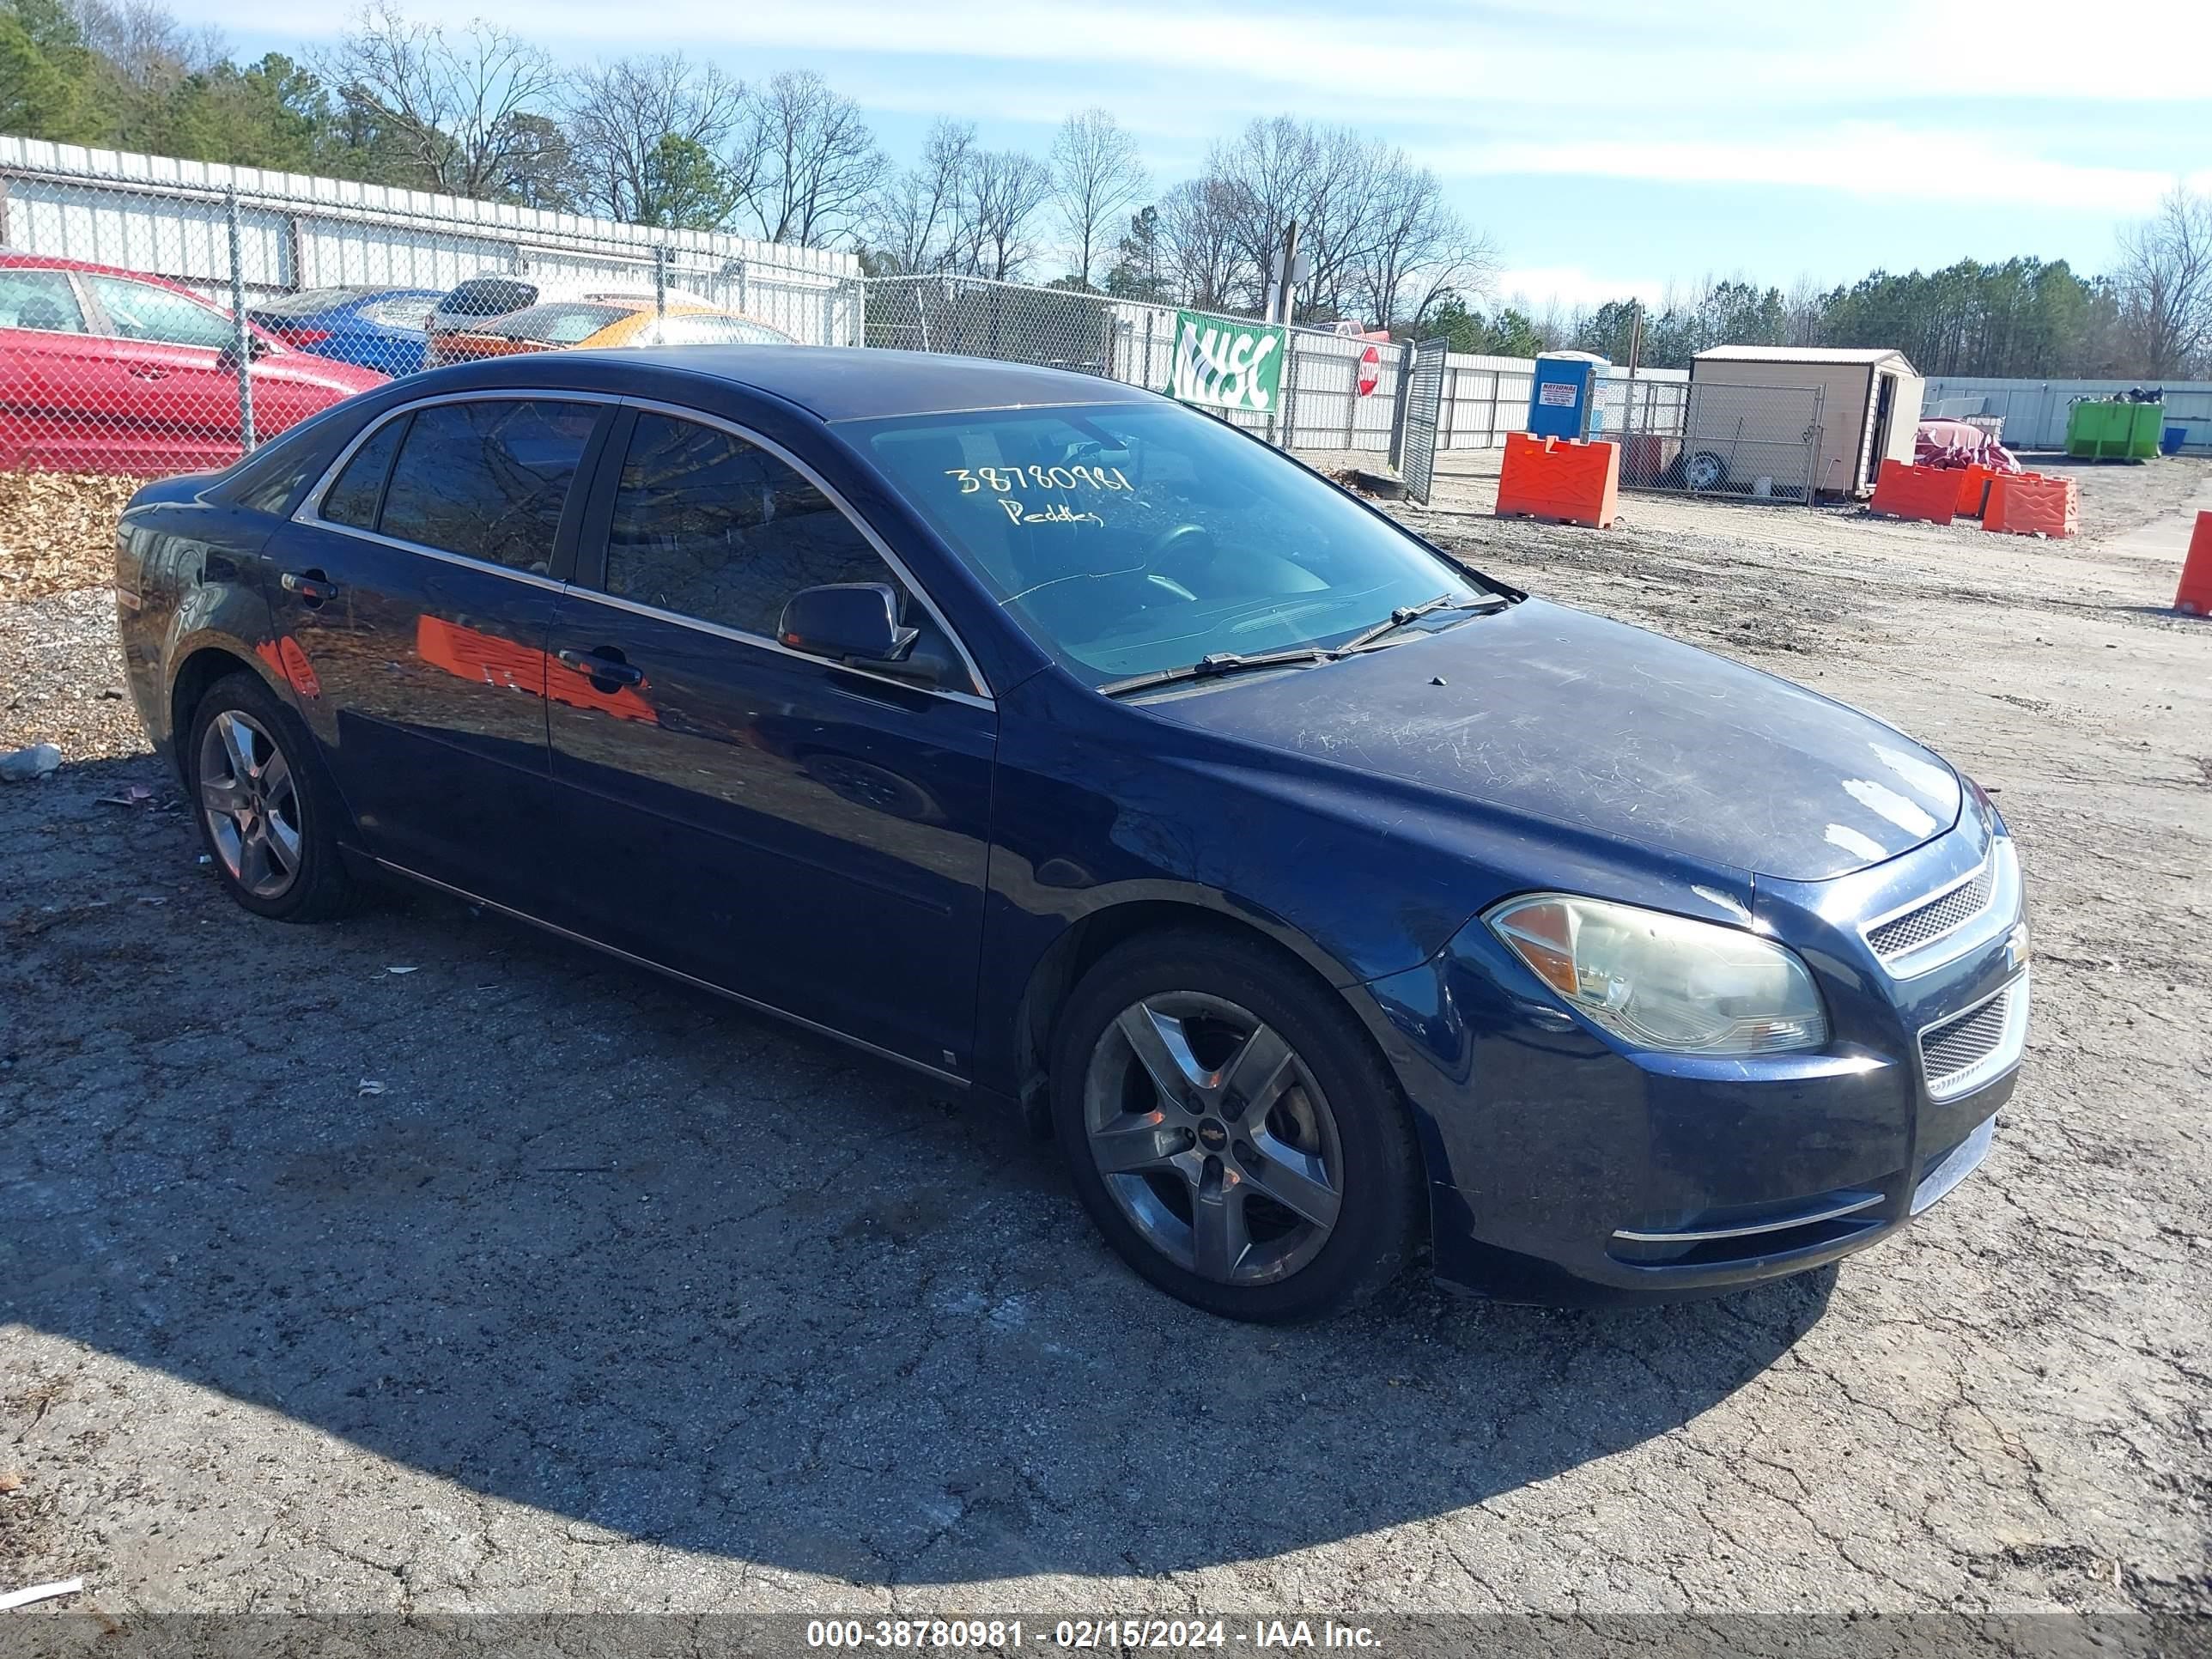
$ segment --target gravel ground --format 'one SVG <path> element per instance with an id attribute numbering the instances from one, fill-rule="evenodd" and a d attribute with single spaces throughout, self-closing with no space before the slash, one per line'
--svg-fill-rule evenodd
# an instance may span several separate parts
<path id="1" fill-rule="evenodd" d="M 2212 1048 L 2203 1012 L 2212 951 L 2212 627 L 2168 616 L 2187 501 L 2212 507 L 2212 467 L 2181 462 L 2081 472 L 2090 540 L 2053 544 L 1823 513 L 1635 498 L 1611 534 L 1491 520 L 1480 463 L 1449 475 L 1420 527 L 1502 576 L 1797 678 L 1903 725 L 1992 786 L 2022 844 L 2038 931 L 2038 1013 L 2027 1070 L 1984 1170 L 1909 1234 L 1832 1272 L 1723 1300 L 1623 1314 L 1566 1314 L 1466 1304 L 1413 1282 L 1365 1314 L 1322 1328 L 1266 1332 L 1213 1322 L 1143 1288 L 1095 1240 L 1046 1147 L 908 1077 L 561 943 L 428 896 L 320 930 L 258 923 L 222 897 L 118 688 L 109 602 L 95 589 L 0 606 L 0 749 L 52 739 L 67 755 L 56 778 L 0 792 L 0 1586 L 81 1574 L 106 1610 L 1248 1610 L 2212 1609 Z"/>

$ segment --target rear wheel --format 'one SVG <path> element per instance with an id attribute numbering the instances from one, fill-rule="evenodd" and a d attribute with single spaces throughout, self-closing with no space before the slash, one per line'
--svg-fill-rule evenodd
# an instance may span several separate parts
<path id="1" fill-rule="evenodd" d="M 1724 459 L 1714 452 L 1698 452 L 1692 456 L 1686 465 L 1685 480 L 1689 490 L 1698 492 L 1714 490 L 1723 487 L 1728 481 L 1729 469 Z"/>
<path id="2" fill-rule="evenodd" d="M 278 700 L 253 676 L 241 671 L 212 686 L 194 709 L 185 748 L 190 786 L 204 842 L 232 897 L 251 912 L 273 919 L 302 921 L 327 920 L 357 909 L 364 893 L 344 866 L 335 837 L 336 806 L 308 750 L 308 739 Z"/>
<path id="3" fill-rule="evenodd" d="M 1358 1304 L 1387 1284 L 1406 1262 L 1418 1234 L 1418 1158 L 1408 1120 L 1387 1070 L 1334 994 L 1261 945 L 1195 932 L 1134 939 L 1106 955 L 1078 987 L 1058 1027 L 1051 1080 L 1055 1127 L 1079 1195 L 1109 1242 L 1145 1278 L 1188 1303 L 1226 1316 L 1265 1322 L 1316 1318 Z"/>

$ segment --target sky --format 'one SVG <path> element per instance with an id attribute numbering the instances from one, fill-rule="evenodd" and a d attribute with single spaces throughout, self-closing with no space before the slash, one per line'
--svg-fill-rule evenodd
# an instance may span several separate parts
<path id="1" fill-rule="evenodd" d="M 2042 0 L 1371 0 L 1361 8 L 1225 0 L 1091 0 L 1084 4 L 988 0 L 658 0 L 645 9 L 593 0 L 534 0 L 527 9 L 458 0 L 404 0 L 410 16 L 460 23 L 482 10 L 573 62 L 679 48 L 747 78 L 812 68 L 861 105 L 895 161 L 910 159 L 933 115 L 975 120 L 987 143 L 1043 150 L 1066 112 L 1100 105 L 1134 131 L 1161 187 L 1196 172 L 1210 143 L 1255 118 L 1285 112 L 1352 126 L 1396 143 L 1437 173 L 1455 207 L 1495 246 L 1503 270 L 1494 297 L 1583 305 L 1736 275 L 1783 286 L 2027 253 L 2097 271 L 2111 260 L 2116 226 L 2146 214 L 2176 182 L 2212 190 L 2212 3 L 2146 0 L 2108 9 Z M 341 33 L 353 8 L 346 0 L 179 0 L 180 17 L 219 27 L 239 52 L 300 51 Z"/>

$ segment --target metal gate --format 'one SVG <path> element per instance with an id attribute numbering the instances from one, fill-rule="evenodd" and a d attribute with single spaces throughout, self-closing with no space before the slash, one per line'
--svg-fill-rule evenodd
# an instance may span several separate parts
<path id="1" fill-rule="evenodd" d="M 1822 433 L 1822 388 L 1726 385 L 1699 380 L 1685 384 L 1640 382 L 1621 398 L 1620 483 L 1624 489 L 1719 495 L 1732 499 L 1813 504 Z"/>
<path id="2" fill-rule="evenodd" d="M 1425 506 L 1430 501 L 1438 439 L 1449 342 L 1440 339 L 1418 343 L 1412 349 L 1410 363 L 1401 383 L 1392 461 L 1410 496 Z"/>

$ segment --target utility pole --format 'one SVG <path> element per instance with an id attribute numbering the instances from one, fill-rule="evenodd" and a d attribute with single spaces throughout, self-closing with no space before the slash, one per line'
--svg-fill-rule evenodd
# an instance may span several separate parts
<path id="1" fill-rule="evenodd" d="M 1288 223 L 1271 285 L 1267 321 L 1286 325 L 1293 315 L 1292 292 L 1297 275 L 1298 223 L 1294 218 Z"/>

